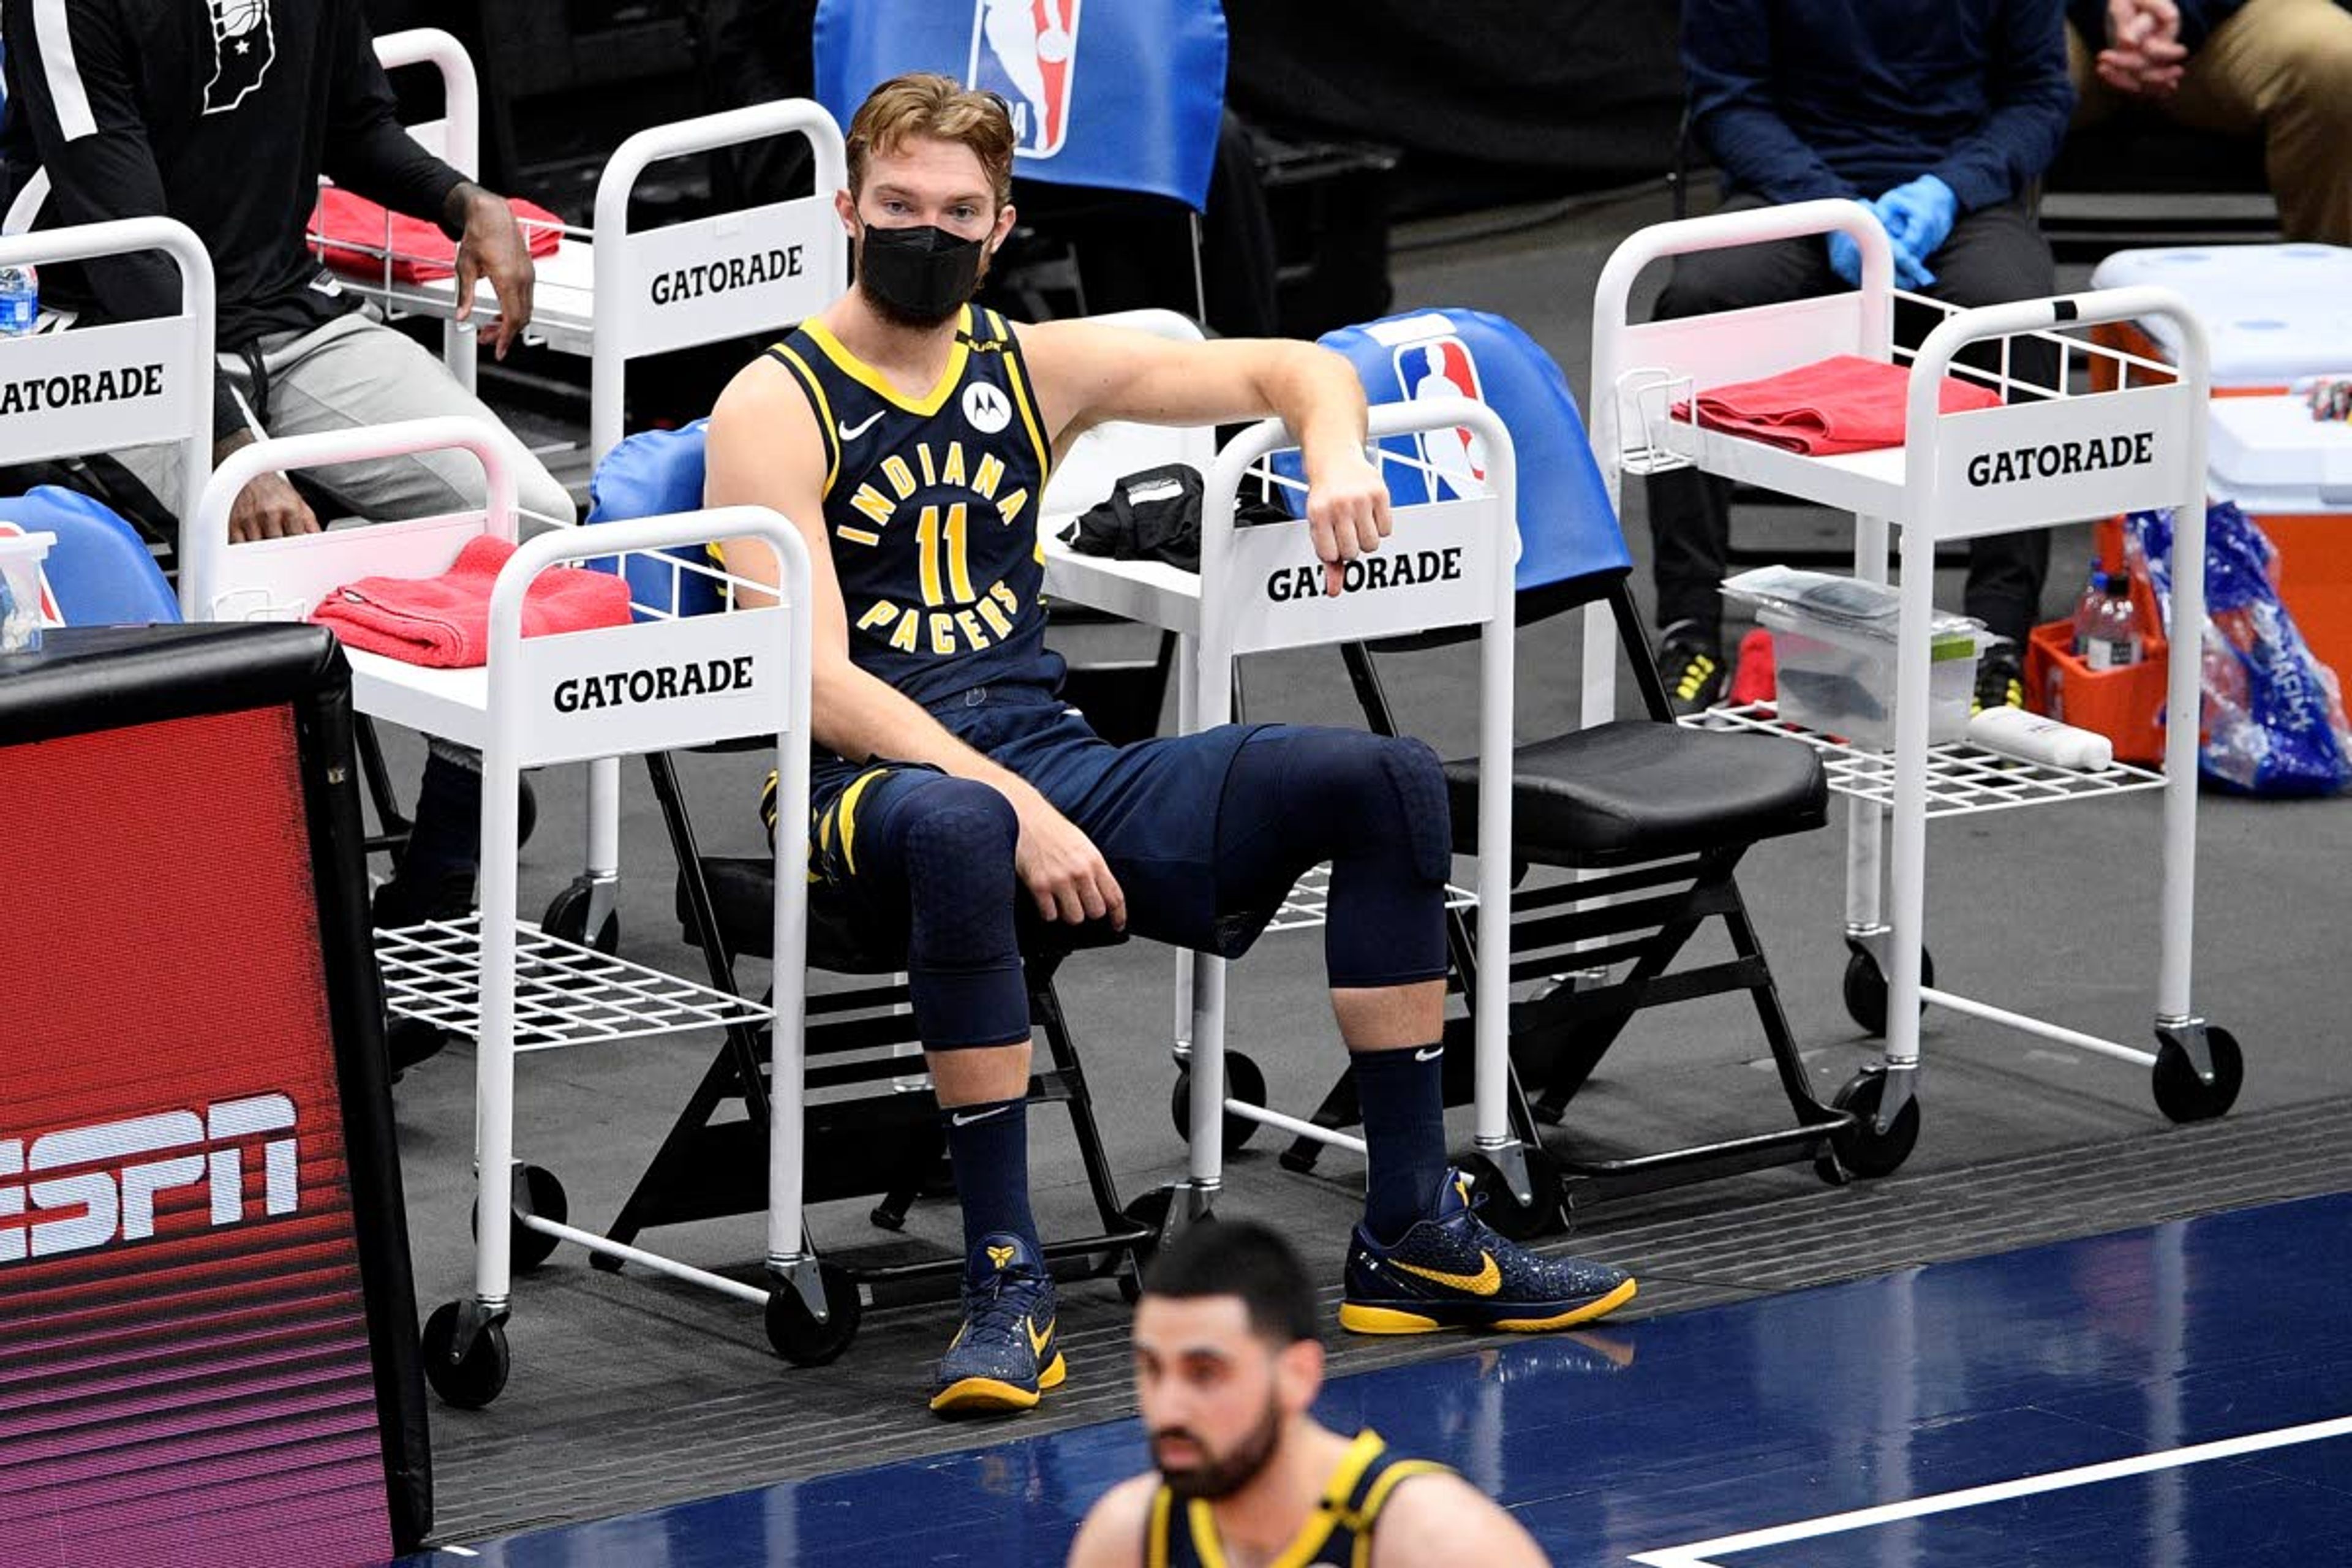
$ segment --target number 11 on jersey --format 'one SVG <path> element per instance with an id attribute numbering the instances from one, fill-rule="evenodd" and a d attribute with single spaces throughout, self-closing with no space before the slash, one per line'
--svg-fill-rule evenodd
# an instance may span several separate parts
<path id="1" fill-rule="evenodd" d="M 957 502 L 946 509 L 943 529 L 940 507 L 928 505 L 921 510 L 917 528 L 921 592 L 927 606 L 938 606 L 950 603 L 968 604 L 977 598 L 970 580 L 967 553 L 968 526 L 966 503 Z M 945 561 L 946 593 L 942 593 L 942 556 Z"/>

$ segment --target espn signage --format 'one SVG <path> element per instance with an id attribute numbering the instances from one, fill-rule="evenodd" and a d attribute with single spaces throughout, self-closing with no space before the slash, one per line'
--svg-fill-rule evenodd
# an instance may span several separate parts
<path id="1" fill-rule="evenodd" d="M 195 643 L 308 648 L 309 668 L 341 673 L 341 658 L 303 626 L 58 631 L 0 681 L 0 798 L 26 808 L 0 815 L 0 887 L 40 893 L 0 900 L 0 1561 L 12 1568 L 109 1568 L 241 1558 L 319 1565 L 378 1562 L 414 1542 L 430 1514 L 425 1460 L 385 1391 L 414 1372 L 414 1310 L 404 1249 L 386 1267 L 387 1179 L 355 1158 L 354 1126 L 369 1148 L 389 1150 L 388 1110 L 346 1111 L 345 1083 L 369 1081 L 339 1044 L 357 1005 L 380 1005 L 354 987 L 358 908 L 326 914 L 313 836 L 326 712 L 297 700 L 136 722 L 150 687 L 182 699 L 203 668 L 196 706 L 232 704 L 233 658 L 182 651 Z M 139 673 L 75 657 L 93 638 L 147 639 Z M 71 704 L 93 682 L 111 692 L 102 718 Z M 65 707 L 45 711 L 21 694 L 47 679 Z"/>
<path id="2" fill-rule="evenodd" d="M 215 1227 L 241 1224 L 252 1215 L 290 1215 L 299 1207 L 297 1142 L 290 1134 L 297 1120 L 293 1100 L 284 1094 L 273 1093 L 224 1101 L 198 1110 L 184 1109 L 49 1131 L 31 1139 L 0 1138 L 0 1267 L 155 1237 L 158 1197 L 199 1186 L 208 1197 L 210 1224 Z M 256 1154 L 264 1183 L 260 1204 L 248 1205 L 244 1177 L 248 1148 Z"/>

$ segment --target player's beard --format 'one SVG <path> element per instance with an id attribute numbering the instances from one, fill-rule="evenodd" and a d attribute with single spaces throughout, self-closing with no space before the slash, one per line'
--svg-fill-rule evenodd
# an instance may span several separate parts
<path id="1" fill-rule="evenodd" d="M 1227 1451 L 1219 1455 L 1196 1435 L 1178 1427 L 1153 1435 L 1154 1458 L 1169 1489 L 1179 1498 L 1216 1500 L 1231 1496 L 1258 1476 L 1267 1467 L 1278 1448 L 1284 1425 L 1284 1415 L 1277 1402 L 1269 1396 L 1262 1419 Z M 1200 1461 L 1189 1468 L 1171 1471 L 1159 1459 L 1159 1444 L 1163 1437 L 1182 1436 L 1202 1452 Z"/>

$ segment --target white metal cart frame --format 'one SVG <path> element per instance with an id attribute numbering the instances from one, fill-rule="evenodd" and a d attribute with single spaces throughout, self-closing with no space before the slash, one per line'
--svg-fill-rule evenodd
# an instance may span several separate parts
<path id="1" fill-rule="evenodd" d="M 1848 939 L 1885 978 L 1885 1064 L 1850 1083 L 1835 1103 L 1867 1115 L 1885 1157 L 1898 1164 L 1916 1136 L 1921 1001 L 2153 1069 L 2158 1102 L 2178 1121 L 2221 1114 L 2234 1097 L 2242 1068 L 2234 1037 L 2193 1014 L 2190 1001 L 2198 726 L 2168 725 L 2163 776 L 2120 765 L 2092 774 L 2017 763 L 1961 743 L 1928 745 L 1929 637 L 1936 543 L 2156 507 L 2176 510 L 2176 626 L 2202 625 L 2208 353 L 2202 326 L 2177 294 L 2146 286 L 1948 312 L 1911 357 L 1905 445 L 1835 457 L 1801 456 L 1673 416 L 1670 407 L 1708 388 L 1785 371 L 1841 352 L 1892 363 L 1892 260 L 1885 232 L 1859 204 L 1831 199 L 1646 227 L 1621 244 L 1601 273 L 1594 305 L 1593 447 L 1613 494 L 1623 474 L 1690 466 L 1855 513 L 1857 578 L 1887 581 L 1889 526 L 1903 529 L 1892 755 L 1804 735 L 1750 710 L 1717 710 L 1696 721 L 1797 733 L 1824 750 L 1832 788 L 1849 796 L 1846 911 Z M 1929 818 L 2152 787 L 2164 790 L 2160 952 L 2153 1054 L 1922 984 L 1926 832 Z M 1853 237 L 1864 258 L 1860 290 L 1697 318 L 1635 323 L 1627 314 L 1633 280 L 1646 265 L 1676 255 L 1832 233 Z M 2181 333 L 2180 363 L 2172 367 L 2058 334 L 2057 330 L 2155 316 Z M 1947 374 L 2032 391 L 2041 400 L 1946 416 L 1937 392 Z M 2035 386 L 2012 375 L 2006 339 L 2046 337 L 2058 352 L 2057 386 Z M 2168 668 L 2168 711 L 2199 713 L 2199 661 L 2176 654 Z M 2075 358 L 2117 361 L 2117 390 L 2074 395 L 2067 386 Z M 1953 363 L 1969 343 L 2005 341 L 1997 376 Z M 2100 442 L 2101 464 L 2086 468 L 2082 453 Z M 1588 720 L 1596 681 L 1587 668 Z"/>
<path id="2" fill-rule="evenodd" d="M 782 331 L 826 305 L 848 286 L 847 244 L 833 205 L 833 193 L 847 184 L 843 132 L 821 104 L 792 98 L 648 128 L 625 140 L 599 177 L 592 229 L 563 226 L 562 248 L 540 266 L 528 340 L 591 360 L 590 459 L 599 464 L 623 437 L 627 368 L 632 359 L 740 338 L 764 321 Z M 638 232 L 628 227 L 628 203 L 646 170 L 658 163 L 796 132 L 807 138 L 814 158 L 814 194 Z M 374 46 L 385 70 L 429 65 L 441 76 L 446 119 L 409 128 L 412 135 L 469 179 L 479 174 L 479 86 L 473 63 L 459 41 L 441 29 L 417 28 L 384 36 Z M 547 924 L 593 935 L 615 915 L 619 872 L 617 759 L 600 759 L 589 764 L 584 873 L 548 910 Z M 465 386 L 475 384 L 474 326 L 454 321 L 457 301 L 455 279 L 414 283 L 394 277 L 395 251 L 388 216 L 380 245 L 332 242 L 378 257 L 380 275 L 364 279 L 339 268 L 337 277 L 394 316 L 417 313 L 445 320 L 445 363 Z M 475 321 L 497 314 L 496 294 L 486 279 L 476 287 Z"/>
<path id="3" fill-rule="evenodd" d="M 174 219 L 151 216 L 0 237 L 0 266 L 48 266 L 157 249 L 171 257 L 181 274 L 181 301 L 175 315 L 6 339 L 0 358 L 0 462 L 16 463 L 171 442 L 181 448 L 182 490 L 175 511 L 183 519 L 192 514 L 211 466 L 215 399 L 215 273 L 209 255 L 194 234 Z"/>
<path id="4" fill-rule="evenodd" d="M 1512 755 L 1517 510 L 1516 462 L 1508 428 L 1487 405 L 1455 397 L 1376 405 L 1370 411 L 1370 440 L 1466 426 L 1486 439 L 1490 457 L 1486 495 L 1395 509 L 1392 535 L 1374 559 L 1435 550 L 1458 565 L 1460 576 L 1327 598 L 1320 593 L 1321 570 L 1305 521 L 1236 529 L 1234 518 L 1244 482 L 1297 485 L 1270 473 L 1265 459 L 1297 444 L 1280 420 L 1267 419 L 1239 434 L 1216 457 L 1205 483 L 1200 574 L 1159 563 L 1081 555 L 1046 538 L 1048 594 L 1180 633 L 1180 729 L 1188 733 L 1229 721 L 1234 662 L 1248 654 L 1376 639 L 1456 626 L 1480 627 L 1479 755 L 1487 760 Z M 1191 991 L 1179 987 L 1179 1055 L 1190 1072 L 1191 1115 L 1187 1179 L 1171 1193 L 1162 1225 L 1162 1241 L 1211 1211 L 1222 1183 L 1223 1116 L 1234 1115 L 1361 1152 L 1363 1141 L 1227 1095 L 1224 1057 L 1224 961 L 1205 953 L 1178 957 Z M 1507 964 L 1481 965 L 1475 1001 L 1475 1143 L 1526 1202 L 1530 1195 L 1524 1147 L 1510 1131 L 1507 1114 Z M 1512 820 L 1511 770 L 1486 766 L 1480 775 L 1477 941 L 1485 951 L 1507 951 Z M 1307 570 L 1319 586 L 1304 598 L 1286 592 Z M 1374 462 L 1411 461 L 1374 445 Z"/>
<path id="5" fill-rule="evenodd" d="M 356 709 L 482 750 L 484 773 L 481 906 L 478 916 L 378 934 L 390 1009 L 478 1037 L 474 1294 L 436 1310 L 425 1329 L 428 1376 L 446 1399 L 461 1405 L 487 1405 L 505 1384 L 512 1252 L 534 1237 L 575 1243 L 776 1310 L 780 1296 L 795 1295 L 823 1320 L 824 1292 L 802 1228 L 801 1031 L 804 999 L 806 840 L 780 834 L 775 847 L 773 1005 L 766 1009 L 551 935 L 517 919 L 519 788 L 523 768 L 688 747 L 748 735 L 773 735 L 782 810 L 805 815 L 810 710 L 810 565 L 799 530 L 771 510 L 745 505 L 549 531 L 522 543 L 499 574 L 489 607 L 488 663 L 473 668 L 435 670 L 347 647 Z M 778 1288 L 763 1290 L 567 1225 L 539 1209 L 513 1142 L 514 1062 L 518 1053 L 773 1019 L 775 1095 L 768 1167 L 767 1264 Z M 344 584 L 369 574 L 425 576 L 446 569 L 467 542 L 486 532 L 511 542 L 516 529 L 514 477 L 496 432 L 478 419 L 439 418 L 252 444 L 224 462 L 205 490 L 193 529 L 187 589 L 192 605 L 218 618 L 298 616 Z M 486 510 L 272 541 L 229 543 L 228 510 L 244 486 L 258 475 L 431 449 L 468 449 L 484 464 L 489 500 Z M 782 563 L 781 598 L 770 607 L 689 617 L 642 604 L 627 626 L 528 638 L 520 635 L 523 598 L 533 579 L 552 567 L 635 555 L 656 556 L 674 574 L 726 574 L 660 552 L 746 534 L 767 540 Z M 684 671 L 725 667 L 728 679 L 686 695 Z M 588 682 L 626 700 L 585 705 L 577 699 Z"/>

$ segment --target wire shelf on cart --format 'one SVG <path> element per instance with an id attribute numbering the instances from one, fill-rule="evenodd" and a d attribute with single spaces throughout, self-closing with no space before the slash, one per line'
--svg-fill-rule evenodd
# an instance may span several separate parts
<path id="1" fill-rule="evenodd" d="M 2120 763 L 2099 770 L 2070 769 L 2032 763 L 1964 742 L 1944 742 L 1927 748 L 1927 819 L 1932 819 L 2162 788 L 2162 773 Z M 1711 708 L 1678 721 L 1688 728 L 1761 732 L 1801 742 L 1821 752 L 1829 787 L 1835 793 L 1891 806 L 1894 799 L 1894 752 L 1863 747 L 1779 721 L 1770 702 Z"/>
<path id="2" fill-rule="evenodd" d="M 529 921 L 516 922 L 515 1049 L 520 1052 L 772 1021 L 772 1011 L 736 997 L 550 934 Z M 479 916 L 430 922 L 377 933 L 377 953 L 390 1012 L 474 1037 L 478 1034 Z"/>
<path id="3" fill-rule="evenodd" d="M 1270 932 L 1318 928 L 1327 923 L 1330 864 L 1325 861 L 1306 872 L 1284 900 L 1273 921 L 1265 929 Z M 1476 907 L 1476 893 L 1450 884 L 1446 888 L 1446 908 L 1452 910 Z"/>

